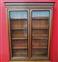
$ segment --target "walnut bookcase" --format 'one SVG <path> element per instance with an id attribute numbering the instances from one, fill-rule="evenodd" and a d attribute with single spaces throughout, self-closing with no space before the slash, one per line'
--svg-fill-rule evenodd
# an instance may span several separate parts
<path id="1" fill-rule="evenodd" d="M 40 3 L 42 2 L 38 3 L 27 3 L 29 2 L 25 3 L 17 3 L 19 2 L 15 3 L 9 3 L 5 2 L 5 3 L 7 10 L 8 17 L 9 27 L 9 38 L 10 52 L 10 59 L 13 60 L 49 60 L 49 55 L 50 41 L 51 26 L 52 15 L 53 9 L 54 2 L 53 4 L 53 2 L 49 3 L 48 2 L 46 3 Z"/>

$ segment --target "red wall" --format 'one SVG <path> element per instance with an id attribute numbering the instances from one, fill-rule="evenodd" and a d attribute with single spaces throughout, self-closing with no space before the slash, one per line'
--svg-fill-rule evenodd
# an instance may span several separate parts
<path id="1" fill-rule="evenodd" d="M 6 15 L 7 17 L 6 10 L 6 9 L 4 5 L 4 2 L 53 2 L 54 1 L 55 3 L 53 15 L 52 26 L 52 31 L 51 35 L 52 33 L 51 39 L 51 43 L 50 54 L 50 58 L 51 62 L 58 62 L 58 47 L 57 49 L 58 45 L 58 37 L 57 39 L 58 35 L 58 1 L 57 0 L 0 0 L 0 62 L 9 62 L 9 47 L 8 34 L 8 26 L 7 22 L 8 24 L 7 20 L 8 22 Z"/>
<path id="2" fill-rule="evenodd" d="M 54 1 L 56 2 L 54 8 L 54 13 L 53 17 L 54 17 L 52 21 L 53 21 L 52 29 L 52 33 L 51 44 L 51 58 L 52 62 L 58 62 L 58 1 L 56 0 Z"/>

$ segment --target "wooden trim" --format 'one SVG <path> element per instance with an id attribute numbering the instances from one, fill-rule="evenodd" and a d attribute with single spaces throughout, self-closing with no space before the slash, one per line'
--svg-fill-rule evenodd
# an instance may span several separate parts
<path id="1" fill-rule="evenodd" d="M 48 42 L 49 40 L 48 45 L 48 57 L 50 57 L 50 45 L 51 41 L 50 43 L 51 39 L 52 27 L 52 21 L 53 13 L 53 9 L 51 7 L 50 12 L 49 23 L 49 37 Z"/>
<path id="2" fill-rule="evenodd" d="M 8 17 L 7 15 L 8 20 L 7 18 L 8 24 L 8 33 L 9 41 L 10 45 L 9 43 L 10 55 L 10 60 L 12 56 L 12 52 L 11 43 L 11 36 L 10 32 L 11 34 L 10 29 L 10 21 L 9 14 L 9 10 L 7 10 L 8 14 L 7 13 Z"/>
<path id="3" fill-rule="evenodd" d="M 56 2 L 35 2 L 37 3 L 31 2 L 24 2 L 26 3 L 18 2 L 4 2 L 6 6 L 54 6 L 54 3 Z"/>
<path id="4" fill-rule="evenodd" d="M 30 22 L 31 22 L 29 14 L 31 13 L 28 11 L 28 56 L 30 60 L 31 54 L 31 48 L 30 43 L 31 45 L 31 38 L 30 40 L 31 36 L 31 32 L 30 28 L 31 30 Z"/>
<path id="5" fill-rule="evenodd" d="M 19 9 L 25 10 L 23 9 L 46 9 L 44 10 L 49 9 L 51 9 L 53 7 L 47 6 L 6 6 L 6 9 L 7 7 L 9 11 L 11 11 L 15 10 L 19 11 Z"/>

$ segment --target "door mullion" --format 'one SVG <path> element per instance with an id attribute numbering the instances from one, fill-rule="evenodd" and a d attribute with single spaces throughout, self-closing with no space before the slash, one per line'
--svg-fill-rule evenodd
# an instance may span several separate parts
<path id="1" fill-rule="evenodd" d="M 30 11 L 29 9 L 28 16 L 28 56 L 30 60 L 31 56 L 31 47 L 32 49 L 31 42 L 31 16 Z"/>

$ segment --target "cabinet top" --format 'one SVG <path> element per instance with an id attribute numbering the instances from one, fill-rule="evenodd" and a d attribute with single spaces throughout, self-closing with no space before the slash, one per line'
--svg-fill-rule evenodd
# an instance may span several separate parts
<path id="1" fill-rule="evenodd" d="M 37 3 L 31 2 L 25 2 L 27 3 L 23 2 L 25 3 L 19 2 L 4 2 L 6 6 L 54 6 L 55 2 L 35 2 Z"/>

